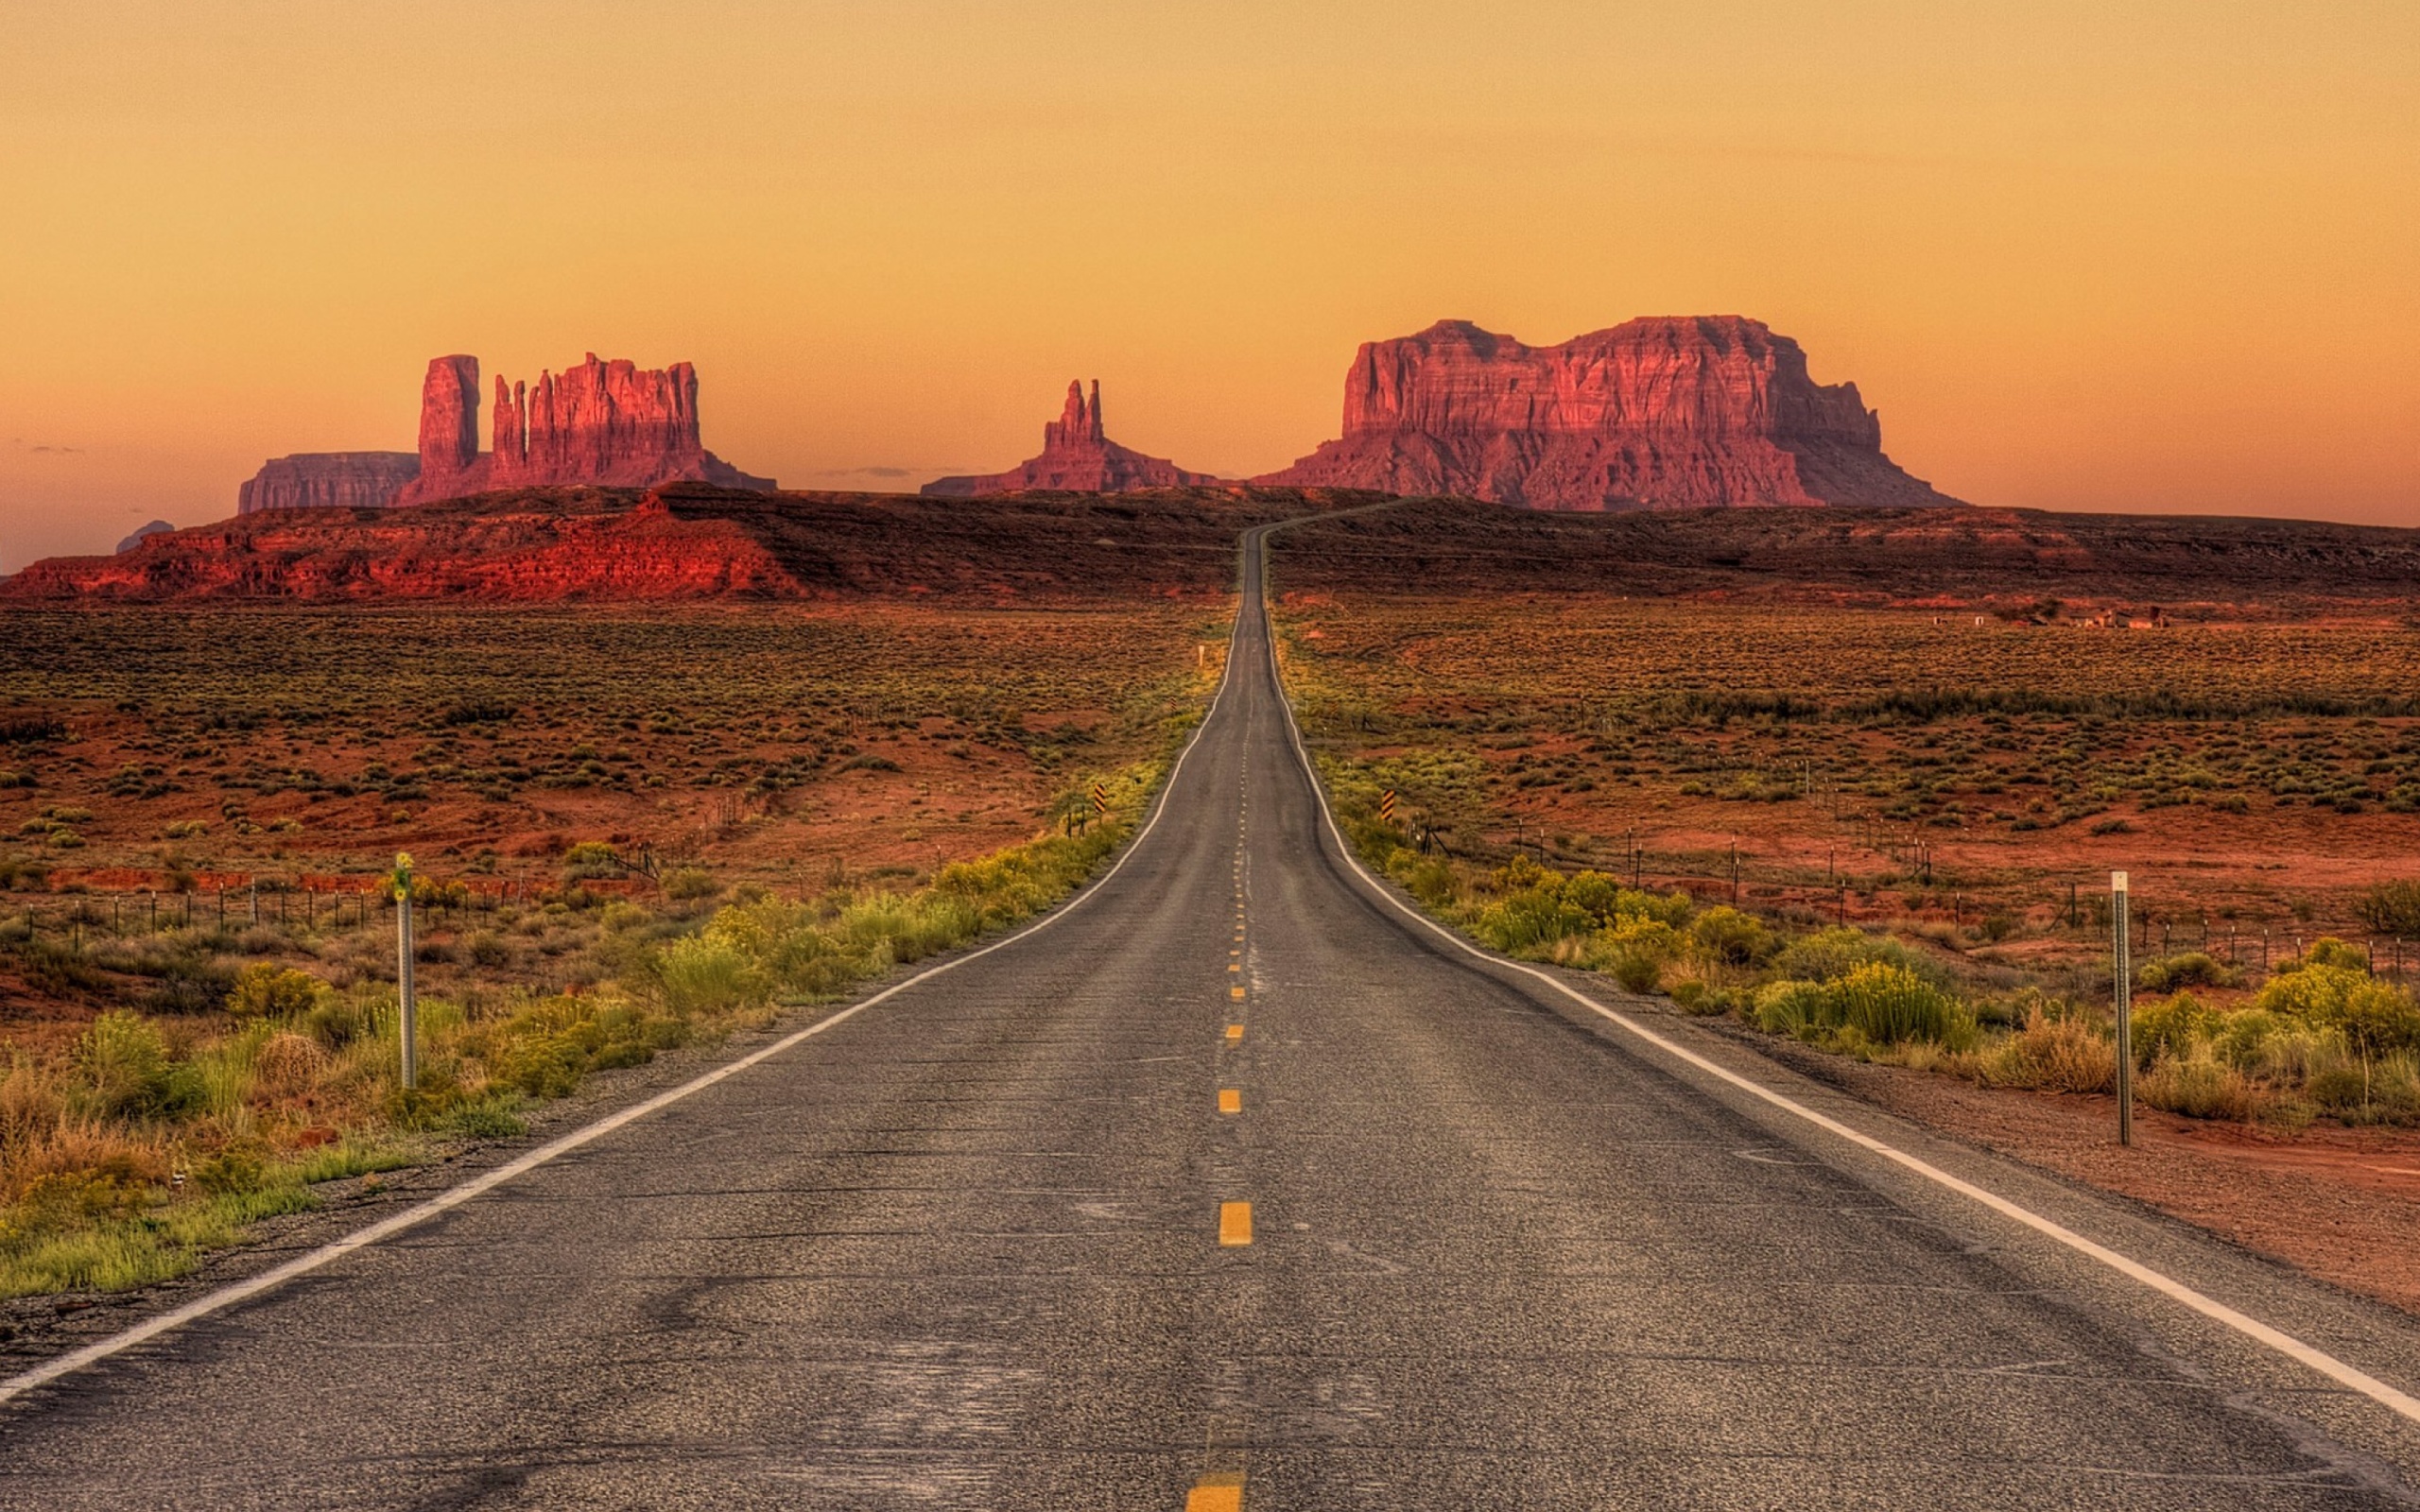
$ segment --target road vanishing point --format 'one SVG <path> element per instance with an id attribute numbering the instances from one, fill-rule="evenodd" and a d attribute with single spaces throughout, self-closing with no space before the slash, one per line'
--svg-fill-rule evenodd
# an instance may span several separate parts
<path id="1" fill-rule="evenodd" d="M 1137 835 L 1114 868 L 1043 919 L 529 1152 L 506 1152 L 442 1195 L 327 1248 L 263 1258 L 253 1278 L 0 1384 L 0 1504 L 12 1508 L 520 1508 L 1175 1509 L 1643 1508 L 2357 1508 L 2420 1505 L 2420 1326 L 2160 1217 L 1915 1128 L 1769 1063 L 1732 1039 L 1589 978 L 1497 960 L 1446 936 L 1353 864 L 1330 822 L 1281 693 L 1262 600 L 1264 531 L 1252 532 L 1226 682 Z"/>

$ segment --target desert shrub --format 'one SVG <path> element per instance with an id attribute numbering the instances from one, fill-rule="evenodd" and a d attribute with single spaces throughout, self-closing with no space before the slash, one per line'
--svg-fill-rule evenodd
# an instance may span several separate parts
<path id="1" fill-rule="evenodd" d="M 2259 1117 L 2272 1104 L 2273 1093 L 2241 1071 L 2219 1057 L 2206 1043 L 2161 1054 L 2137 1081 L 2138 1095 L 2150 1106 L 2189 1117 L 2248 1121 Z"/>
<path id="2" fill-rule="evenodd" d="M 1972 1040 L 1973 1023 L 1954 998 L 1903 967 L 1877 961 L 1858 968 L 1827 988 L 1841 1022 L 1880 1044 L 1923 1040 L 1955 1046 Z"/>
<path id="3" fill-rule="evenodd" d="M 2130 1029 L 2133 1053 L 2139 1066 L 2147 1067 L 2163 1056 L 2175 1057 L 2189 1054 L 2214 1036 L 2223 1016 L 2213 1013 L 2188 993 L 2178 992 L 2169 998 L 2138 1005 L 2133 1010 Z"/>
<path id="4" fill-rule="evenodd" d="M 1825 1024 L 1829 1013 L 1824 988 L 1821 982 L 1799 979 L 1786 979 L 1766 985 L 1755 996 L 1754 1012 L 1755 1023 L 1766 1032 L 1810 1040 Z"/>
<path id="5" fill-rule="evenodd" d="M 2405 938 L 2420 937 L 2420 880 L 2397 880 L 2376 884 L 2366 891 L 2357 905 L 2357 912 L 2364 925 L 2377 934 Z"/>
<path id="6" fill-rule="evenodd" d="M 1824 929 L 1789 942 L 1776 954 L 1772 964 L 1780 976 L 1822 982 L 1837 980 L 1863 965 L 1881 962 L 1922 973 L 1922 963 L 1896 940 L 1871 935 L 1860 929 L 1843 926 Z"/>
<path id="7" fill-rule="evenodd" d="M 1400 873 L 1400 880 L 1416 900 L 1430 909 L 1442 909 L 1461 900 L 1462 884 L 1453 867 L 1442 859 L 1425 858 L 1415 861 Z"/>
<path id="8" fill-rule="evenodd" d="M 1625 990 L 1640 995 L 1654 992 L 1660 984 L 1663 963 L 1656 955 L 1641 952 L 1625 951 L 1613 955 L 1611 971 L 1616 981 Z"/>
<path id="9" fill-rule="evenodd" d="M 599 923 L 607 932 L 619 934 L 642 927 L 650 921 L 652 917 L 647 909 L 626 901 L 616 901 L 606 905 L 599 915 Z"/>
<path id="10" fill-rule="evenodd" d="M 1471 929 L 1483 942 L 1501 952 L 1515 954 L 1531 954 L 1567 937 L 1593 934 L 1599 927 L 1600 920 L 1587 910 L 1563 902 L 1554 888 L 1533 887 L 1511 893 L 1483 908 Z"/>
<path id="11" fill-rule="evenodd" d="M 1608 924 L 1626 918 L 1646 918 L 1677 929 L 1687 921 L 1694 905 L 1685 892 L 1660 894 L 1626 886 L 1609 875 L 1592 870 L 1582 870 L 1561 884 L 1560 893 L 1563 901 L 1588 911 Z M 1553 875 L 1539 868 L 1541 875 Z"/>
<path id="12" fill-rule="evenodd" d="M 21 1058 L 12 1062 L 5 1074 L 0 1074 L 0 1176 L 18 1165 L 28 1149 L 50 1135 L 68 1114 L 68 1096 L 55 1069 Z"/>
<path id="13" fill-rule="evenodd" d="M 471 963 L 483 968 L 493 969 L 508 965 L 513 956 L 510 946 L 498 936 L 492 932 L 482 932 L 472 936 L 466 947 L 467 956 Z"/>
<path id="14" fill-rule="evenodd" d="M 718 1014 L 765 1004 L 772 988 L 767 974 L 751 954 L 725 938 L 702 934 L 672 941 L 659 954 L 657 969 L 667 1007 L 678 1015 Z"/>
<path id="15" fill-rule="evenodd" d="M 622 869 L 616 862 L 611 845 L 600 841 L 585 841 L 571 846 L 563 857 L 563 875 L 567 881 L 609 878 L 618 875 Z"/>
<path id="16" fill-rule="evenodd" d="M 78 1040 L 71 1057 L 85 1108 L 96 1113 L 125 1117 L 145 1115 L 158 1108 L 168 1090 L 170 1063 L 167 1046 L 157 1027 L 142 1015 L 116 1008 L 99 1016 Z"/>
<path id="17" fill-rule="evenodd" d="M 666 897 L 675 901 L 686 902 L 711 898 L 721 890 L 720 885 L 709 872 L 698 868 L 683 868 L 673 870 L 664 878 L 663 888 Z"/>
<path id="18" fill-rule="evenodd" d="M 2162 992 L 2195 986 L 2233 987 L 2240 981 L 2240 973 L 2203 952 L 2193 951 L 2146 962 L 2137 971 L 2137 985 L 2145 990 Z"/>
<path id="19" fill-rule="evenodd" d="M 2313 941 L 2303 955 L 2280 962 L 2275 969 L 2275 974 L 2281 976 L 2293 974 L 2313 967 L 2323 967 L 2366 971 L 2370 963 L 2361 950 L 2338 937 L 2323 935 Z M 2307 905 L 2297 902 L 2297 912 Z"/>
<path id="20" fill-rule="evenodd" d="M 1850 1031 L 1861 1042 L 1878 1045 L 1927 1042 L 1962 1049 L 1973 1042 L 1977 1029 L 1971 1013 L 1952 996 L 1908 969 L 1883 960 L 1858 966 L 1832 983 L 1788 979 L 1767 985 L 1753 1001 L 1755 1022 L 1769 1032 L 1814 1040 L 1835 1031 Z"/>
<path id="21" fill-rule="evenodd" d="M 296 1028 L 330 1051 L 340 1051 L 356 1042 L 375 1038 L 379 1029 L 371 1009 L 356 997 L 347 997 L 332 992 L 322 995 L 303 1016 Z"/>
<path id="22" fill-rule="evenodd" d="M 487 1063 L 494 1081 L 534 1097 L 567 1096 L 590 1072 L 646 1063 L 657 1051 L 683 1042 L 687 1031 L 677 1020 L 651 1018 L 631 1005 L 562 997 L 531 1005 L 502 1022 L 482 1026 L 465 1039 L 464 1049 Z M 458 1105 L 458 1098 L 429 1110 L 442 1116 Z"/>
<path id="23" fill-rule="evenodd" d="M 1988 1085 L 2069 1092 L 2105 1091 L 2114 1088 L 2117 1069 L 2113 1037 L 2100 1022 L 2047 1002 L 2032 1008 L 2023 1026 L 1979 1057 L 1978 1078 Z"/>
<path id="24" fill-rule="evenodd" d="M 263 960 L 246 967 L 237 973 L 226 996 L 227 1010 L 238 1018 L 286 1019 L 306 1013 L 316 1003 L 322 984 L 307 973 Z"/>
<path id="25" fill-rule="evenodd" d="M 328 1055 L 316 1040 L 300 1033 L 288 1031 L 271 1034 L 252 1054 L 252 1090 L 255 1094 L 272 1099 L 301 1095 L 313 1088 L 331 1064 Z"/>
<path id="26" fill-rule="evenodd" d="M 2322 962 L 2317 945 L 2297 971 L 2273 977 L 2256 997 L 2255 1006 L 2307 1024 L 2342 1033 L 2355 1051 L 2373 1056 L 2397 1050 L 2420 1048 L 2420 1011 L 2408 993 L 2354 967 Z"/>
<path id="27" fill-rule="evenodd" d="M 1771 953 L 1773 941 L 1761 920 L 1729 906 L 1716 906 L 1698 916 L 1688 928 L 1692 941 L 1707 959 L 1730 966 L 1745 966 L 1754 964 Z"/>

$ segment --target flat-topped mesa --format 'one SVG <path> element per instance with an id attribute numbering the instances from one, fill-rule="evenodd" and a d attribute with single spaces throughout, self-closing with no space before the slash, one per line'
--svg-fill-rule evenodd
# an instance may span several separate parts
<path id="1" fill-rule="evenodd" d="M 1881 452 L 1878 416 L 1864 406 L 1854 384 L 1816 385 L 1798 343 L 1743 317 L 1647 318 L 1540 349 L 1459 320 L 1443 321 L 1415 335 L 1362 345 L 1347 378 L 1342 438 L 1256 483 L 1360 488 L 1408 494 L 1447 493 L 1553 510 L 1734 505 L 1944 505 L 1959 503 L 1903 472 Z"/>
<path id="2" fill-rule="evenodd" d="M 423 460 L 410 452 L 345 452 L 321 454 L 298 454 L 269 460 L 238 489 L 237 514 L 242 515 L 271 509 L 327 507 L 378 507 L 389 504 L 399 491 L 420 474 Z"/>
<path id="3" fill-rule="evenodd" d="M 1103 492 L 1206 484 L 1219 481 L 1211 475 L 1189 472 L 1166 459 L 1148 456 L 1106 438 L 1098 380 L 1094 380 L 1088 400 L 1080 381 L 1071 381 L 1060 420 L 1045 423 L 1043 453 L 1008 472 L 995 474 L 944 477 L 925 485 L 920 492 L 927 496 L 968 497 L 1032 490 Z"/>
<path id="4" fill-rule="evenodd" d="M 639 369 L 629 360 L 601 361 L 591 352 L 580 366 L 559 375 L 544 370 L 535 384 L 495 378 L 492 450 L 476 452 L 479 369 L 475 357 L 433 358 L 424 388 L 420 477 L 394 496 L 395 504 L 422 503 L 498 489 L 567 485 L 646 487 L 671 481 L 707 482 L 729 488 L 772 491 L 774 481 L 744 473 L 701 447 L 696 370 L 685 361 L 666 369 Z"/>

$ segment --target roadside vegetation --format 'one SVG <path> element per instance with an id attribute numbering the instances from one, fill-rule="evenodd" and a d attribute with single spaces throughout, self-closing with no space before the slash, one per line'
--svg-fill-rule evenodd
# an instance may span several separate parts
<path id="1" fill-rule="evenodd" d="M 312 1206 L 320 1185 L 423 1162 L 446 1143 L 519 1134 L 532 1106 L 571 1093 L 594 1072 L 645 1064 L 661 1052 L 767 1022 L 781 1009 L 841 998 L 881 974 L 1026 920 L 1065 895 L 1126 837 L 1162 767 L 1154 760 L 1088 778 L 1068 801 L 1098 781 L 1111 796 L 1111 818 L 942 867 L 929 883 L 907 890 L 860 882 L 787 899 L 748 884 L 717 902 L 709 878 L 660 909 L 612 902 L 579 927 L 581 985 L 573 990 L 419 998 L 421 1069 L 416 1090 L 400 1087 L 398 1011 L 391 984 L 362 979 L 342 989 L 311 971 L 263 958 L 226 972 L 216 1006 L 173 1016 L 115 1007 L 92 1020 L 55 1056 L 16 1055 L 0 1083 L 0 1296 L 134 1286 L 176 1275 L 258 1219 Z M 579 905 L 562 894 L 487 912 L 482 931 L 551 930 Z M 234 941 L 174 930 L 143 942 L 144 949 L 207 962 Z M 282 954 L 308 956 L 319 941 L 299 932 L 278 939 Z M 441 931 L 423 947 L 447 948 Z"/>
<path id="2" fill-rule="evenodd" d="M 1730 1016 L 1763 1032 L 1861 1059 L 1943 1072 L 1988 1086 L 2065 1092 L 2112 1091 L 2116 1076 L 2114 1010 L 2104 1002 L 1976 964 L 1915 940 L 1854 926 L 1810 927 L 1669 891 L 1639 890 L 1598 870 L 1557 871 L 1524 854 L 1490 867 L 1421 851 L 1397 826 L 1376 817 L 1377 782 L 1332 761 L 1324 772 L 1355 849 L 1435 915 L 1490 947 L 1516 957 L 1607 973 L 1629 992 L 1664 995 L 1689 1013 Z M 2238 988 L 2240 974 L 2196 951 L 2140 963 L 2133 1028 L 2138 1095 L 2151 1106 L 2190 1117 L 2263 1121 L 2290 1129 L 2324 1116 L 2346 1124 L 2420 1124 L 2420 1006 L 2406 988 L 2375 976 L 2362 950 L 2327 936 L 2276 966 L 2257 991 L 2216 997 L 2210 989 Z"/>
<path id="3" fill-rule="evenodd" d="M 1474 602 L 1372 594 L 1282 603 L 1279 651 L 1304 728 L 1357 847 L 1440 918 L 1510 954 L 1606 972 L 1624 987 L 1834 1054 L 1930 1069 L 1987 1086 L 2085 1093 L 2112 1089 L 2116 1075 L 2106 887 L 2111 869 L 2134 872 L 2137 1095 L 2155 1108 L 2291 1130 L 2313 1123 L 2420 1125 L 2420 1011 L 2403 979 L 2420 961 L 2419 638 L 2404 624 L 2308 614 L 2131 631 L 1904 609 L 1645 602 L 1575 595 Z M 1395 823 L 1375 819 L 1383 791 L 1396 794 Z"/>
<path id="4" fill-rule="evenodd" d="M 607 1072 L 855 993 L 888 971 L 1028 919 L 1080 884 L 1126 835 L 1220 671 L 1206 650 L 1224 630 L 1195 608 L 1147 606 L 1057 615 L 863 608 L 846 619 L 507 614 L 253 614 L 242 638 L 176 613 L 16 616 L 27 658 L 0 676 L 0 801 L 16 816 L 0 841 L 0 1297 L 126 1288 L 178 1275 L 262 1219 L 345 1199 L 473 1143 L 521 1134 L 533 1111 Z M 413 850 L 421 1074 L 414 1092 L 399 1088 L 394 907 L 376 882 L 398 850 Z M 406 702 L 382 702 L 355 673 L 401 644 Z M 1094 783 L 1108 793 L 1109 816 L 1093 819 Z"/>

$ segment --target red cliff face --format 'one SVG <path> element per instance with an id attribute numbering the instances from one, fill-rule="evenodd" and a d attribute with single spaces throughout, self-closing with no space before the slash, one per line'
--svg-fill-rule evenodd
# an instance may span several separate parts
<path id="1" fill-rule="evenodd" d="M 372 507 L 385 506 L 421 472 L 422 459 L 410 453 L 378 452 L 351 452 L 323 454 L 299 454 L 268 461 L 254 477 L 238 487 L 238 515 L 271 509 L 326 507 Z"/>
<path id="2" fill-rule="evenodd" d="M 1046 423 L 1043 452 L 1015 469 L 997 474 L 946 477 L 925 485 L 920 491 L 926 496 L 969 497 L 1032 490 L 1108 492 L 1203 484 L 1218 481 L 1210 475 L 1188 472 L 1165 459 L 1150 457 L 1106 438 L 1098 379 L 1088 401 L 1079 381 L 1071 381 L 1061 420 Z"/>
<path id="3" fill-rule="evenodd" d="M 581 366 L 559 375 L 544 371 L 535 385 L 494 379 L 493 444 L 489 454 L 476 451 L 479 372 L 476 359 L 461 355 L 433 359 L 424 387 L 419 478 L 394 496 L 397 504 L 414 504 L 508 488 L 588 485 L 646 488 L 664 482 L 693 481 L 760 491 L 771 491 L 774 482 L 741 472 L 701 447 L 696 370 L 685 362 L 666 369 L 639 369 L 628 360 L 602 361 L 590 352 Z"/>
<path id="4" fill-rule="evenodd" d="M 1643 318 L 1548 348 L 1532 348 L 1461 321 L 1443 321 L 1414 336 L 1363 345 L 1347 377 L 1343 437 L 1259 483 L 1360 488 L 1408 494 L 1450 493 L 1553 510 L 1726 505 L 1933 505 L 1957 503 L 1902 472 L 1881 453 L 1878 417 L 1864 407 L 1854 385 L 1817 386 L 1796 343 L 1754 320 L 1734 317 Z"/>
<path id="5" fill-rule="evenodd" d="M 475 355 L 457 354 L 431 359 L 424 378 L 419 436 L 419 453 L 423 474 L 433 477 L 450 476 L 471 467 L 478 457 L 477 413 L 479 399 L 479 366 Z"/>

